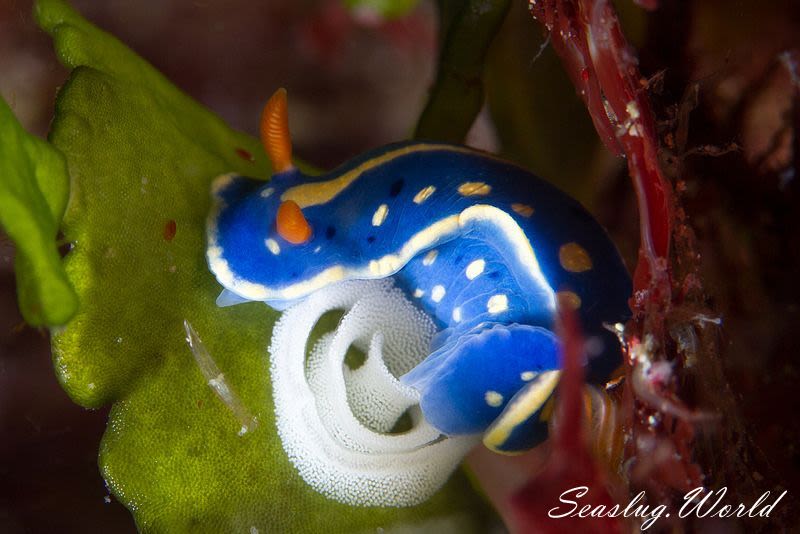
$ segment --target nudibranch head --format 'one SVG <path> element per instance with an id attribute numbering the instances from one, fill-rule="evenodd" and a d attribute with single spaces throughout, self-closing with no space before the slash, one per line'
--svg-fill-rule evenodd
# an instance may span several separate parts
<path id="1" fill-rule="evenodd" d="M 280 88 L 268 101 L 261 116 L 260 129 L 263 144 L 274 168 L 273 180 L 266 182 L 229 174 L 219 177 L 212 186 L 214 204 L 209 217 L 207 258 L 211 269 L 228 292 L 219 299 L 222 304 L 248 300 L 263 300 L 278 308 L 283 308 L 313 291 L 342 278 L 338 269 L 314 269 L 314 265 L 330 265 L 321 261 L 315 262 L 308 260 L 324 248 L 337 256 L 336 229 L 331 225 L 324 225 L 324 212 L 308 218 L 295 200 L 284 198 L 286 192 L 296 186 L 313 180 L 296 169 L 291 160 L 292 150 L 289 134 L 286 91 Z M 315 235 L 314 228 L 324 229 Z"/>
<path id="2" fill-rule="evenodd" d="M 218 177 L 213 186 L 214 206 L 209 217 L 207 258 L 211 269 L 225 289 L 246 300 L 264 301 L 278 308 L 304 297 L 309 293 L 341 278 L 336 269 L 325 268 L 331 257 L 336 257 L 343 249 L 340 243 L 342 238 L 320 210 L 303 210 L 293 201 L 280 199 L 283 193 L 295 184 L 308 181 L 298 170 L 293 169 L 275 176 L 268 182 L 232 175 Z"/>

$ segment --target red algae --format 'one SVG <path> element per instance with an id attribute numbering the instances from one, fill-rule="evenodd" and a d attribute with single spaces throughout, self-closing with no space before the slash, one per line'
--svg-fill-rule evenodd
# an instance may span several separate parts
<path id="1" fill-rule="evenodd" d="M 554 48 L 588 110 L 600 138 L 614 154 L 625 157 L 637 200 L 640 219 L 639 259 L 634 276 L 634 292 L 630 300 L 633 317 L 619 332 L 625 351 L 625 379 L 622 408 L 626 437 L 625 460 L 620 474 L 628 486 L 628 494 L 646 490 L 644 500 L 651 506 L 676 505 L 684 493 L 705 483 L 704 471 L 693 459 L 698 425 L 717 423 L 715 416 L 688 406 L 682 386 L 689 378 L 696 379 L 688 370 L 697 359 L 716 360 L 716 347 L 706 341 L 701 344 L 706 353 L 697 348 L 698 315 L 714 316 L 703 307 L 705 297 L 692 235 L 659 160 L 663 153 L 648 95 L 649 83 L 640 75 L 636 53 L 626 42 L 613 7 L 606 1 L 572 0 L 530 0 L 530 13 L 548 30 Z M 543 474 L 533 480 L 524 500 L 517 507 L 542 518 L 540 508 L 556 502 L 551 496 L 543 497 L 541 480 L 560 474 L 559 492 L 571 487 L 565 465 L 573 470 L 575 483 L 588 487 L 595 499 L 610 499 L 598 467 L 586 458 L 581 436 L 562 429 L 556 450 Z M 597 532 L 614 532 L 620 527 L 618 523 L 591 523 Z M 578 519 L 581 531 L 586 529 L 588 519 Z M 570 459 L 559 459 L 562 450 L 574 456 Z M 653 1 L 644 7 L 655 8 Z M 571 446 L 566 439 L 576 439 Z"/>

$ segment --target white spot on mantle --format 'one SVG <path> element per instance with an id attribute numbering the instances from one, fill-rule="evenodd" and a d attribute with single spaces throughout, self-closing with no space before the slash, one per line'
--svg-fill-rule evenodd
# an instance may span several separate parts
<path id="1" fill-rule="evenodd" d="M 438 251 L 434 249 L 434 250 L 429 251 L 424 257 L 422 262 L 424 266 L 428 266 L 432 265 L 435 261 L 438 255 Z"/>
<path id="2" fill-rule="evenodd" d="M 467 278 L 470 280 L 473 280 L 483 272 L 485 267 L 485 261 L 481 258 L 470 263 L 466 269 L 465 273 Z"/>
<path id="3" fill-rule="evenodd" d="M 388 214 L 388 204 L 381 204 L 374 213 L 372 219 L 372 225 L 376 227 L 381 226 L 385 220 Z"/>
<path id="4" fill-rule="evenodd" d="M 417 193 L 413 199 L 413 202 L 418 205 L 424 202 L 436 191 L 436 187 L 431 185 L 424 188 Z"/>
<path id="5" fill-rule="evenodd" d="M 483 182 L 465 182 L 458 187 L 458 193 L 464 196 L 484 196 L 488 195 L 491 191 L 491 186 Z"/>
<path id="6" fill-rule="evenodd" d="M 506 295 L 502 294 L 498 294 L 490 297 L 487 303 L 487 311 L 492 314 L 498 314 L 503 312 L 508 309 L 508 299 Z"/>
<path id="7" fill-rule="evenodd" d="M 445 294 L 445 288 L 441 285 L 437 285 L 432 288 L 431 295 L 432 300 L 437 303 L 441 301 Z"/>
<path id="8" fill-rule="evenodd" d="M 490 390 L 485 393 L 485 402 L 490 406 L 495 408 L 501 406 L 503 402 L 503 396 L 499 393 L 495 391 Z"/>
<path id="9" fill-rule="evenodd" d="M 273 255 L 279 255 L 281 250 L 279 245 L 275 240 L 271 238 L 267 238 L 265 241 L 265 245 Z"/>
<path id="10" fill-rule="evenodd" d="M 532 380 L 536 377 L 536 373 L 532 371 L 525 371 L 521 373 L 520 378 L 524 381 L 528 381 Z"/>

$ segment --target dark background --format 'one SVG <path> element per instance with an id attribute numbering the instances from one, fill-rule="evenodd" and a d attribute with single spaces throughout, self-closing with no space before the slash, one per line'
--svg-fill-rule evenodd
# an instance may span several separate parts
<path id="1" fill-rule="evenodd" d="M 712 393 L 733 396 L 752 445 L 741 467 L 765 489 L 790 489 L 782 506 L 796 517 L 800 470 L 800 422 L 797 397 L 800 312 L 800 206 L 798 202 L 798 137 L 800 81 L 793 78 L 778 54 L 800 48 L 800 9 L 795 1 L 662 1 L 661 9 L 626 27 L 640 48 L 642 75 L 656 78 L 650 90 L 663 134 L 686 128 L 685 144 L 674 145 L 665 158 L 680 161 L 680 200 L 697 235 L 707 300 L 723 319 L 719 357 L 731 389 Z M 295 155 L 326 169 L 370 147 L 408 137 L 421 110 L 434 73 L 438 34 L 435 4 L 425 1 L 408 17 L 391 23 L 345 11 L 337 0 L 226 1 L 147 0 L 138 2 L 77 0 L 72 3 L 86 18 L 120 38 L 179 86 L 238 129 L 254 134 L 261 106 L 278 86 L 288 87 Z M 108 411 L 86 411 L 71 402 L 57 384 L 51 366 L 47 333 L 24 326 L 15 305 L 12 246 L 0 235 L 0 532 L 134 531 L 129 513 L 109 495 L 97 470 L 97 449 Z M 638 239 L 634 201 L 624 168 L 595 144 L 575 134 L 577 123 L 588 124 L 585 116 L 553 126 L 544 139 L 518 135 L 512 144 L 507 134 L 527 121 L 523 99 L 554 90 L 553 79 L 564 79 L 550 57 L 535 59 L 542 31 L 517 1 L 489 58 L 489 92 L 495 127 L 485 113 L 470 138 L 476 146 L 499 150 L 543 173 L 550 163 L 536 153 L 563 154 L 564 176 L 546 172 L 565 189 L 578 192 L 614 236 L 629 264 L 633 264 Z M 49 38 L 34 25 L 29 1 L 0 0 L 0 91 L 29 132 L 46 135 L 57 88 L 68 74 L 56 61 Z M 699 97 L 691 114 L 682 113 L 679 104 L 696 84 Z M 718 442 L 719 455 L 741 453 Z M 511 64 L 522 80 L 503 78 Z M 559 91 L 577 107 L 581 103 L 568 91 Z M 530 90 L 515 94 L 504 88 L 512 85 Z M 582 163 L 576 179 L 573 158 Z"/>

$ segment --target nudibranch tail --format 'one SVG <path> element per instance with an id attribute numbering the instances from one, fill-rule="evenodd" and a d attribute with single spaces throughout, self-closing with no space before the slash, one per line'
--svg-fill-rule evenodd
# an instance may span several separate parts
<path id="1" fill-rule="evenodd" d="M 292 159 L 292 149 L 288 123 L 288 116 L 287 93 L 284 88 L 280 88 L 274 93 L 265 106 L 261 116 L 260 131 L 262 142 L 271 161 L 275 173 L 281 173 L 293 169 Z"/>
<path id="2" fill-rule="evenodd" d="M 561 374 L 561 370 L 550 370 L 535 375 L 526 386 L 516 393 L 500 415 L 489 427 L 483 437 L 483 442 L 486 447 L 498 453 L 509 454 L 516 454 L 528 449 L 544 440 L 548 432 L 547 428 L 549 411 L 548 406 L 553 396 Z"/>
<path id="3" fill-rule="evenodd" d="M 446 435 L 476 434 L 484 432 L 498 418 L 502 420 L 511 410 L 514 414 L 506 419 L 502 438 L 495 439 L 496 445 L 489 448 L 507 450 L 523 450 L 531 448 L 546 438 L 546 427 L 532 426 L 522 434 L 511 435 L 513 430 L 539 414 L 557 382 L 558 370 L 558 340 L 552 332 L 544 328 L 519 324 L 488 324 L 484 323 L 442 345 L 423 362 L 402 378 L 402 382 L 419 390 L 422 410 L 427 420 Z M 520 404 L 517 392 L 526 387 L 537 392 Z M 496 361 L 502 357 L 502 364 Z"/>

